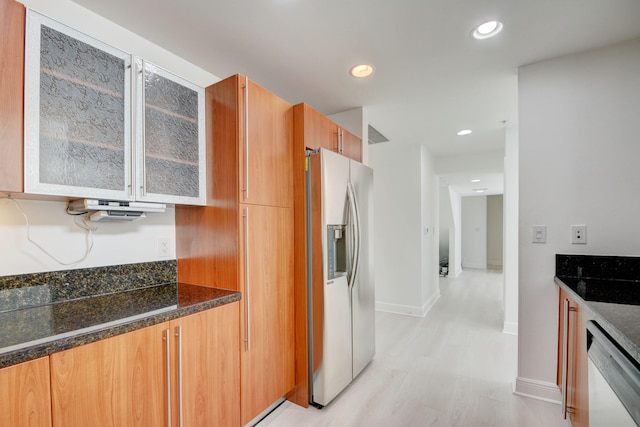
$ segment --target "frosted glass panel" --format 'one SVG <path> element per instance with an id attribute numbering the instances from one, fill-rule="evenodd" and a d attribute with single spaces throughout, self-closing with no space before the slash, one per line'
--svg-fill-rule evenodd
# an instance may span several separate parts
<path id="1" fill-rule="evenodd" d="M 144 88 L 145 92 L 145 124 L 144 128 L 146 188 L 148 193 L 164 194 L 188 197 L 199 197 L 199 141 L 198 92 L 160 74 L 152 64 L 145 64 Z"/>
<path id="2" fill-rule="evenodd" d="M 40 46 L 40 154 L 40 183 L 96 188 L 122 191 L 125 187 L 125 81 L 127 64 L 125 60 L 42 24 Z"/>

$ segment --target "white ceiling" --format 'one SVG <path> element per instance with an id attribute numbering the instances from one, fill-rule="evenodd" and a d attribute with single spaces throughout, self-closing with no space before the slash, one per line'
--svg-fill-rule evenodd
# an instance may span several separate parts
<path id="1" fill-rule="evenodd" d="M 504 122 L 515 124 L 517 120 L 517 67 L 574 52 L 600 47 L 640 36 L 640 0 L 255 0 L 73 0 L 221 78 L 240 72 L 292 103 L 305 102 L 328 115 L 361 106 L 366 108 L 371 124 L 394 144 L 422 143 L 436 156 L 464 155 L 504 149 Z M 504 23 L 504 30 L 496 38 L 479 41 L 471 37 L 473 27 L 489 19 L 498 19 Z M 362 62 L 374 64 L 376 73 L 365 80 L 357 80 L 348 74 L 349 67 Z M 473 129 L 473 135 L 459 138 L 455 132 L 464 128 Z"/>

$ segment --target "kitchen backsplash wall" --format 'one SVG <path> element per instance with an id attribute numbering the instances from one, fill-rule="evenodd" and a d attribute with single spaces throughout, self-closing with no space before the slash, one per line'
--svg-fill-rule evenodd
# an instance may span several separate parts
<path id="1" fill-rule="evenodd" d="M 170 207 L 163 213 L 149 213 L 146 218 L 134 222 L 112 223 L 90 223 L 97 228 L 93 233 L 93 247 L 87 259 L 74 265 L 60 265 L 27 240 L 27 231 L 25 219 L 13 203 L 4 199 L 0 199 L 0 276 L 4 276 L 83 268 L 168 260 L 175 259 L 175 209 Z M 65 213 L 66 203 L 62 202 L 27 200 L 16 200 L 27 216 L 30 224 L 29 231 L 31 238 L 58 259 L 63 262 L 72 262 L 81 259 L 85 253 L 88 244 L 87 233 L 73 222 L 76 218 Z M 159 256 L 158 239 L 169 239 L 169 256 Z"/>
<path id="2" fill-rule="evenodd" d="M 175 260 L 91 268 L 0 277 L 0 312 L 13 310 L 31 306 L 35 306 L 85 298 L 95 296 L 171 283 L 175 283 L 177 279 L 177 264 Z"/>

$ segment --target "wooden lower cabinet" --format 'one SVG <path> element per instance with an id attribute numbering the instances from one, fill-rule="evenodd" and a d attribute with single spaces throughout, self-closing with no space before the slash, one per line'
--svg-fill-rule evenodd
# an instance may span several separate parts
<path id="1" fill-rule="evenodd" d="M 240 274 L 243 297 L 241 324 L 243 343 L 241 355 L 241 419 L 243 426 L 252 420 L 293 388 L 295 383 L 294 336 L 293 243 L 293 208 L 247 205 L 240 204 L 240 213 L 243 224 L 241 231 L 241 270 Z"/>
<path id="2" fill-rule="evenodd" d="M 159 324 L 153 326 L 64 351 L 51 355 L 51 377 L 53 426 L 66 427 L 93 425 L 98 426 L 167 426 L 167 357 L 163 337 L 168 324 Z"/>
<path id="3" fill-rule="evenodd" d="M 0 369 L 0 417 L 0 425 L 15 427 L 51 427 L 51 405 L 50 390 L 49 357 L 44 357 L 37 359 Z"/>
<path id="4" fill-rule="evenodd" d="M 567 416 L 571 421 L 572 427 L 589 426 L 589 415 L 588 360 L 586 337 L 586 322 L 592 318 L 581 306 L 564 291 L 560 288 L 559 309 L 559 328 L 557 381 L 558 385 L 563 392 L 563 396 L 566 400 Z M 563 384 L 563 368 L 566 362 L 566 384 Z M 567 325 L 566 334 L 564 329 L 565 321 Z M 563 352 L 566 347 L 567 353 Z"/>
<path id="5" fill-rule="evenodd" d="M 184 426 L 239 425 L 239 400 L 238 302 L 227 305 L 50 355 L 53 427 L 105 426 L 114 427 L 127 426 L 154 427 L 171 425 L 179 426 L 181 416 Z"/>
<path id="6" fill-rule="evenodd" d="M 238 344 L 239 338 L 239 301 L 210 310 L 171 321 L 173 329 L 180 327 L 182 331 L 182 339 L 183 423 L 184 427 L 199 426 L 205 427 L 214 426 L 228 426 L 232 427 L 240 425 L 240 349 Z"/>

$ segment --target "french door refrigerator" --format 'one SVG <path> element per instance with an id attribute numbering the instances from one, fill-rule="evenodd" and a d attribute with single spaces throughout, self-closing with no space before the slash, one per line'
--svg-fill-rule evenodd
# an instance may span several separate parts
<path id="1" fill-rule="evenodd" d="M 310 402 L 317 407 L 324 407 L 343 390 L 370 362 L 375 353 L 375 311 L 373 257 L 372 241 L 373 237 L 373 169 L 332 151 L 321 149 L 308 152 L 307 177 L 307 224 L 308 264 L 309 374 Z"/>

